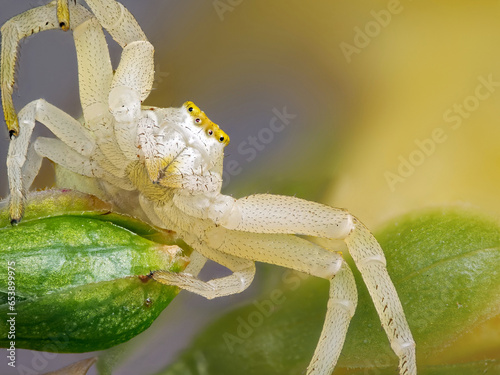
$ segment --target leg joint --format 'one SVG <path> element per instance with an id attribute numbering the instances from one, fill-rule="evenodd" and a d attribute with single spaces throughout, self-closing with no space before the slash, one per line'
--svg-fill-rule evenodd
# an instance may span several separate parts
<path id="1" fill-rule="evenodd" d="M 346 299 L 333 298 L 329 300 L 328 305 L 328 309 L 329 309 L 334 306 L 338 306 L 339 307 L 347 313 L 350 318 L 352 318 L 355 312 L 356 306 L 356 305 L 353 301 Z"/>
<path id="2" fill-rule="evenodd" d="M 355 219 L 352 215 L 347 212 L 344 212 L 341 218 L 338 222 L 331 226 L 330 233 L 328 233 L 327 237 L 330 238 L 342 240 L 346 239 L 352 232 L 355 228 Z"/>
<path id="3" fill-rule="evenodd" d="M 373 264 L 380 264 L 386 267 L 386 260 L 383 254 L 377 254 L 375 255 L 370 256 L 360 259 L 362 260 L 357 261 L 356 264 L 358 268 L 361 267 L 367 266 Z"/>
<path id="4" fill-rule="evenodd" d="M 391 345 L 391 346 L 395 353 L 399 356 L 401 356 L 410 351 L 414 350 L 414 349 L 416 345 L 414 341 L 413 340 L 403 341 L 399 341 L 395 340 Z"/>

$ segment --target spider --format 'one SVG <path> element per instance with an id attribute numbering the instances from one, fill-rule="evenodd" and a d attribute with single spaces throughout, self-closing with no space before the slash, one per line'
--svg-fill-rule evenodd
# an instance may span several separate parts
<path id="1" fill-rule="evenodd" d="M 7 21 L 2 27 L 1 76 L 3 110 L 11 139 L 7 160 L 10 195 L 10 214 L 13 225 L 23 217 L 24 195 L 38 173 L 43 157 L 56 163 L 59 185 L 95 195 L 113 204 L 116 210 L 134 215 L 160 227 L 173 230 L 194 249 L 189 267 L 182 273 L 171 273 L 159 270 L 152 273 L 153 279 L 164 284 L 174 285 L 210 299 L 244 291 L 253 280 L 256 262 L 275 264 L 329 280 L 330 284 L 328 307 L 322 332 L 313 357 L 307 369 L 308 375 L 327 375 L 333 371 L 341 351 L 349 324 L 357 304 L 357 292 L 352 272 L 340 254 L 326 249 L 297 235 L 344 240 L 366 284 L 392 348 L 399 358 L 400 375 L 416 375 L 415 345 L 398 296 L 386 269 L 386 262 L 382 249 L 368 229 L 347 211 L 293 197 L 264 194 L 253 195 L 239 199 L 221 194 L 224 149 L 230 137 L 190 100 L 177 108 L 160 108 L 141 105 L 152 89 L 154 73 L 154 49 L 135 19 L 123 5 L 114 0 L 85 0 L 91 11 L 76 3 L 58 0 L 46 5 L 31 9 Z M 12 100 L 17 46 L 20 40 L 36 32 L 57 28 L 72 29 L 77 52 L 80 94 L 83 118 L 81 123 L 41 98 L 29 103 L 17 115 Z M 232 270 L 231 275 L 204 282 L 196 276 L 208 258 Z M 118 67 L 113 72 L 103 27 L 123 49 Z M 51 129 L 57 138 L 39 138 L 30 142 L 36 120 Z"/>

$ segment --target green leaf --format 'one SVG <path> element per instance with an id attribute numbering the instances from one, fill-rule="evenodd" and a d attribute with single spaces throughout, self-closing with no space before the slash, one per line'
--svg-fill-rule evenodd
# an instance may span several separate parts
<path id="1" fill-rule="evenodd" d="M 0 346 L 9 347 L 11 341 L 15 341 L 16 348 L 63 352 L 80 352 L 102 350 L 128 340 L 146 329 L 178 293 L 178 288 L 161 285 L 146 277 L 152 270 L 162 269 L 177 273 L 185 268 L 186 262 L 178 246 L 179 242 L 171 232 L 163 232 L 130 217 L 111 213 L 105 204 L 88 195 L 68 191 L 58 192 L 50 191 L 33 195 L 26 209 L 26 218 L 16 226 L 10 225 L 5 209 L 0 214 L 0 263 L 3 269 L 0 273 L 0 315 L 14 319 L 9 323 L 6 318 L 0 325 Z M 153 242 L 144 237 L 160 238 L 162 243 Z M 12 297 L 15 288 L 15 303 Z"/>
<path id="2" fill-rule="evenodd" d="M 417 357 L 423 374 L 451 374 L 455 368 L 449 364 L 486 358 L 499 359 L 500 351 L 499 326 L 490 331 L 490 338 L 475 342 L 476 348 L 454 356 L 454 350 L 464 338 L 470 338 L 480 328 L 499 315 L 500 297 L 500 228 L 496 222 L 466 211 L 456 210 L 437 210 L 430 212 L 412 214 L 393 221 L 376 234 L 386 254 L 389 271 L 396 287 L 417 345 Z M 192 345 L 176 362 L 160 373 L 164 375 L 199 373 L 223 375 L 240 372 L 246 375 L 285 374 L 301 374 L 305 371 L 318 340 L 326 309 L 329 282 L 287 271 L 282 275 L 282 283 L 273 290 L 254 301 L 229 313 L 216 321 L 195 339 Z M 390 348 L 366 289 L 356 270 L 359 299 L 358 308 L 352 321 L 336 372 L 341 375 L 354 366 L 379 373 L 383 369 L 396 374 L 397 359 Z M 480 364 L 470 364 L 467 371 L 453 373 L 474 374 Z"/>
<path id="3" fill-rule="evenodd" d="M 94 196 L 67 189 L 52 189 L 38 192 L 30 192 L 22 223 L 49 217 L 60 216 L 69 216 L 88 217 L 111 222 L 153 241 L 165 244 L 176 244 L 182 247 L 188 253 L 192 252 L 185 243 L 176 237 L 174 232 L 154 227 L 142 221 L 130 216 L 114 213 L 110 204 L 102 201 Z M 9 217 L 8 206 L 8 200 L 0 201 L 0 228 L 6 228 L 11 226 Z"/>

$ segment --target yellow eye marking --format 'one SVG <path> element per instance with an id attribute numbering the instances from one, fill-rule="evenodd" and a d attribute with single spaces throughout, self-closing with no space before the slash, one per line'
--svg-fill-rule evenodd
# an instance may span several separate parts
<path id="1" fill-rule="evenodd" d="M 229 144 L 230 140 L 229 136 L 222 130 L 220 128 L 217 128 L 216 132 L 215 130 L 215 136 L 217 140 L 225 145 Z"/>
<path id="2" fill-rule="evenodd" d="M 230 141 L 229 137 L 218 125 L 214 123 L 208 118 L 204 112 L 199 109 L 192 101 L 188 101 L 183 104 L 183 107 L 187 110 L 189 115 L 193 118 L 194 124 L 203 128 L 208 136 L 214 136 L 218 141 L 226 146 Z"/>
<path id="3" fill-rule="evenodd" d="M 183 108 L 184 106 L 192 116 L 198 116 L 201 112 L 201 111 L 192 101 L 188 101 L 183 104 Z"/>

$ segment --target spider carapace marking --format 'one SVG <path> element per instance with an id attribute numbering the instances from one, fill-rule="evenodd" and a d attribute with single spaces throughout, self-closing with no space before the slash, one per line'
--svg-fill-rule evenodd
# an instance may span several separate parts
<path id="1" fill-rule="evenodd" d="M 383 251 L 369 230 L 347 211 L 293 197 L 259 194 L 238 199 L 221 194 L 224 149 L 230 138 L 191 101 L 173 109 L 141 105 L 152 89 L 154 74 L 154 49 L 131 13 L 116 0 L 85 0 L 90 9 L 72 1 L 56 0 L 49 4 L 31 9 L 7 21 L 2 28 L 1 74 L 2 104 L 11 138 L 7 161 L 10 190 L 10 215 L 13 222 L 21 221 L 26 193 L 40 169 L 42 158 L 48 158 L 56 164 L 56 182 L 59 187 L 71 188 L 94 195 L 112 204 L 115 210 L 129 214 L 175 232 L 194 249 L 190 264 L 183 273 L 171 273 L 155 269 L 150 276 L 158 282 L 177 286 L 210 299 L 238 293 L 246 289 L 253 280 L 256 261 L 274 264 L 326 279 L 330 282 L 329 301 L 323 329 L 313 357 L 307 370 L 308 375 L 330 375 L 336 365 L 358 299 L 353 274 L 341 255 L 298 236 L 303 235 L 344 240 L 357 267 L 361 272 L 392 348 L 399 358 L 400 374 L 416 375 L 415 345 L 398 296 L 387 271 Z M 19 41 L 33 33 L 59 28 L 61 18 L 72 29 L 78 58 L 80 100 L 83 114 L 81 123 L 42 99 L 34 100 L 16 114 L 12 99 L 12 89 Z M 233 271 L 230 275 L 205 282 L 196 277 L 208 257 Z M 112 67 L 103 27 L 123 49 L 116 71 Z M 36 120 L 42 123 L 57 137 L 30 140 Z"/>

